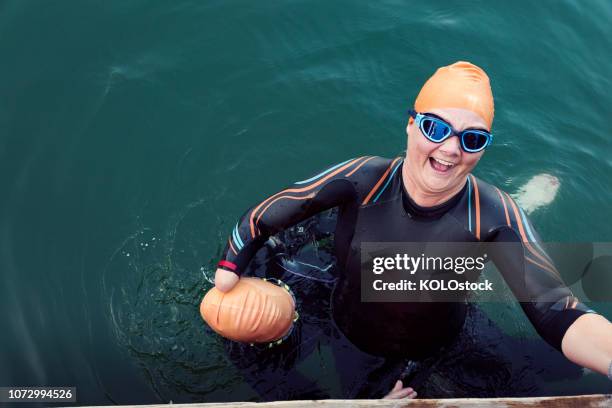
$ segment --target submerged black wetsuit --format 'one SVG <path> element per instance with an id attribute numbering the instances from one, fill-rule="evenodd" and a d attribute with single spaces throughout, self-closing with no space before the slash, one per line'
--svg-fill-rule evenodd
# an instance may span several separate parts
<path id="1" fill-rule="evenodd" d="M 423 208 L 414 203 L 405 190 L 402 178 L 403 157 L 392 159 L 367 156 L 340 163 L 306 180 L 298 182 L 249 209 L 242 217 L 231 234 L 220 267 L 241 274 L 255 253 L 270 236 L 317 213 L 333 207 L 339 208 L 335 237 L 335 250 L 340 274 L 333 295 L 333 316 L 337 325 L 350 341 L 362 350 L 372 355 L 418 358 L 431 354 L 454 338 L 463 325 L 466 311 L 465 303 L 405 303 L 361 303 L 360 278 L 360 243 L 367 242 L 515 242 L 522 244 L 522 253 L 497 254 L 494 262 L 517 297 L 531 300 L 521 302 L 522 308 L 540 335 L 550 344 L 560 351 L 562 338 L 570 325 L 581 315 L 592 311 L 578 301 L 564 284 L 550 259 L 541 247 L 537 234 L 525 215 L 508 194 L 470 175 L 464 188 L 450 200 L 435 207 Z M 514 284 L 512 276 L 524 271 L 524 285 Z"/>

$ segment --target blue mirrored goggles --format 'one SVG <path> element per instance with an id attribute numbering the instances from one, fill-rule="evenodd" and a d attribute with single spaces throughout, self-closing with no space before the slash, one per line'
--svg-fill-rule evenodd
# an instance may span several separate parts
<path id="1" fill-rule="evenodd" d="M 492 143 L 493 139 L 493 135 L 483 130 L 473 129 L 469 129 L 459 132 L 455 130 L 452 126 L 443 120 L 426 114 L 420 114 L 413 110 L 409 110 L 409 115 L 414 118 L 417 125 L 425 137 L 429 140 L 435 143 L 440 143 L 447 139 L 453 135 L 457 135 L 460 140 L 461 147 L 465 152 L 474 153 L 482 151 Z"/>

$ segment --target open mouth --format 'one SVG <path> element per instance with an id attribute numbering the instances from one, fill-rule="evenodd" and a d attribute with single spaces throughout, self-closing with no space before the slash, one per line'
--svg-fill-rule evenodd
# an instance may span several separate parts
<path id="1" fill-rule="evenodd" d="M 436 171 L 442 173 L 446 173 L 450 171 L 456 164 L 432 157 L 429 157 L 429 161 L 432 168 Z"/>

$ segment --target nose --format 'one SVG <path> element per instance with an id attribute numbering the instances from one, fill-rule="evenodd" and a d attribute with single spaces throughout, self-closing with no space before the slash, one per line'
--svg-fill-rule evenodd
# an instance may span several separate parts
<path id="1" fill-rule="evenodd" d="M 439 148 L 440 151 L 450 157 L 458 157 L 461 153 L 461 149 L 459 137 L 457 135 L 453 135 L 445 140 Z"/>

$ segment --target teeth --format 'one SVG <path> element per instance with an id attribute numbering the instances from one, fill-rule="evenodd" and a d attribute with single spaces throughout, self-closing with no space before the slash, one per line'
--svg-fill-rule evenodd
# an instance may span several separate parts
<path id="1" fill-rule="evenodd" d="M 443 165 L 450 167 L 454 166 L 454 163 L 449 162 L 439 159 L 432 157 L 435 161 Z"/>

